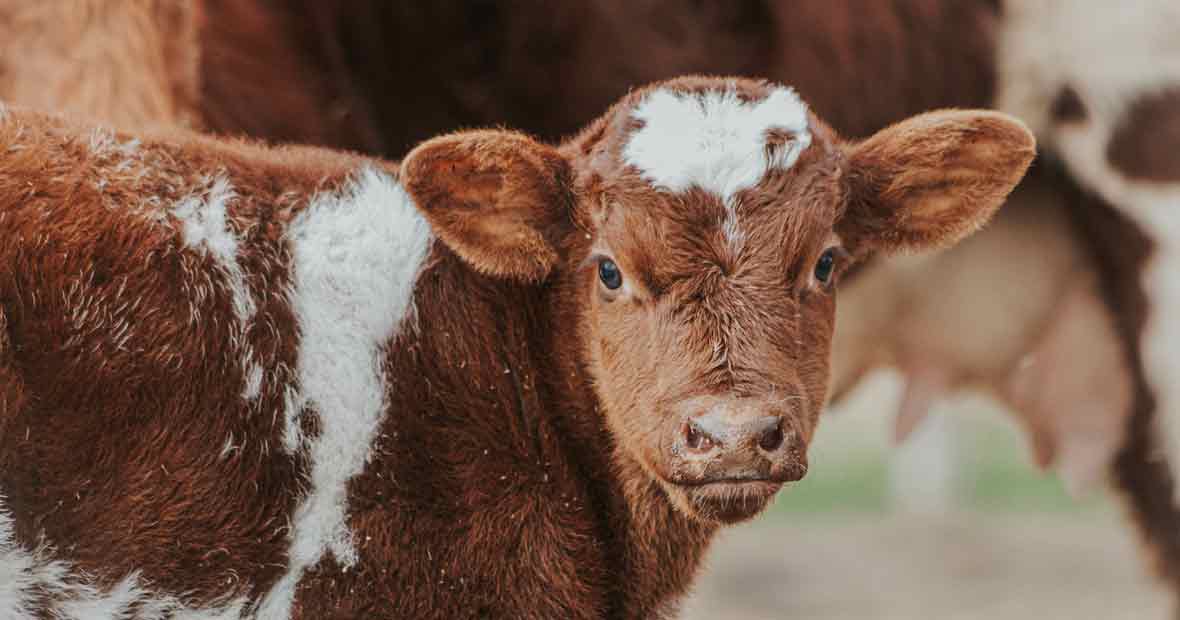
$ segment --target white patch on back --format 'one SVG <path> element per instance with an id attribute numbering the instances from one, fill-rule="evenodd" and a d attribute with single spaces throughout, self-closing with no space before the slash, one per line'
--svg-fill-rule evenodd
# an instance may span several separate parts
<path id="1" fill-rule="evenodd" d="M 1180 83 L 1180 4 L 1171 0 L 1147 0 L 1125 3 L 1096 0 L 1011 0 L 1006 6 L 999 54 L 999 108 L 1021 117 L 1038 133 L 1043 145 L 1053 149 L 1077 179 L 1139 225 L 1156 245 L 1141 281 L 1150 303 L 1141 345 L 1146 378 L 1156 398 L 1156 420 L 1173 479 L 1180 482 L 1180 383 L 1174 379 L 1180 370 L 1180 272 L 1180 185 L 1132 181 L 1111 166 L 1106 156 L 1107 145 L 1132 101 Z M 1075 89 L 1086 107 L 1085 120 L 1054 125 L 1049 111 L 1054 99 L 1065 84 Z M 1178 483 L 1176 501 L 1180 502 L 1180 487 Z"/>
<path id="2" fill-rule="evenodd" d="M 184 242 L 190 247 L 204 250 L 216 260 L 230 290 L 234 312 L 238 323 L 237 339 L 242 352 L 241 367 L 245 377 L 243 397 L 249 400 L 258 397 L 261 391 L 263 371 L 246 339 L 246 334 L 258 309 L 246 281 L 246 275 L 238 260 L 240 241 L 229 225 L 227 207 L 229 202 L 236 197 L 228 180 L 223 177 L 217 177 L 206 192 L 189 196 L 183 199 L 175 206 L 173 213 L 183 226 Z"/>
<path id="3" fill-rule="evenodd" d="M 126 141 L 119 141 L 111 128 L 99 127 L 92 130 L 89 137 L 88 146 L 94 156 L 101 159 L 112 157 L 117 157 L 121 160 L 115 171 L 122 171 L 129 167 L 138 153 L 140 144 L 139 139 L 130 139 Z"/>
<path id="4" fill-rule="evenodd" d="M 7 620 L 37 620 L 43 611 L 49 611 L 52 617 L 59 620 L 237 620 L 245 618 L 246 602 L 245 598 L 217 601 L 207 605 L 190 605 L 173 596 L 153 593 L 141 583 L 138 574 L 130 574 L 105 591 L 96 586 L 85 573 L 76 570 L 67 562 L 48 559 L 52 553 L 45 546 L 31 551 L 21 547 L 14 538 L 12 519 L 0 502 L 0 618 Z"/>
<path id="5" fill-rule="evenodd" d="M 344 567 L 355 562 L 356 554 L 346 522 L 348 481 L 363 471 L 386 407 L 386 382 L 382 367 L 384 347 L 391 341 L 410 306 L 415 282 L 432 243 L 430 227 L 398 182 L 380 171 L 366 167 L 349 187 L 337 194 L 319 195 L 292 223 L 288 232 L 294 263 L 290 300 L 302 334 L 298 357 L 299 392 L 287 394 L 284 445 L 289 452 L 306 449 L 310 465 L 309 492 L 297 507 L 292 521 L 288 571 L 268 593 L 259 610 L 260 620 L 284 620 L 289 617 L 297 584 L 307 568 L 317 564 L 329 550 Z M 318 415 L 319 436 L 303 437 L 299 417 L 306 408 Z"/>
<path id="6" fill-rule="evenodd" d="M 721 197 L 727 210 L 724 228 L 727 238 L 735 242 L 740 236 L 736 216 L 735 193 L 756 186 L 771 169 L 789 169 L 811 142 L 807 107 L 791 88 L 776 87 L 764 100 L 746 103 L 740 99 L 734 86 L 726 90 L 697 93 L 679 93 L 663 89 L 652 92 L 635 107 L 632 117 L 645 123 L 629 139 L 623 152 L 625 162 L 637 168 L 646 179 L 658 187 L 679 193 L 695 186 Z M 766 147 L 769 130 L 782 130 L 794 137 L 789 143 L 769 154 Z"/>

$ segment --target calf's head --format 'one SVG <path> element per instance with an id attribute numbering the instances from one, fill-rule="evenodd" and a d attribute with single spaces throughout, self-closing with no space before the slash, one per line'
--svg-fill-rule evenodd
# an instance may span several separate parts
<path id="1" fill-rule="evenodd" d="M 597 407 L 615 440 L 614 457 L 621 468 L 651 477 L 679 509 L 699 519 L 734 523 L 758 513 L 785 482 L 799 480 L 807 470 L 806 450 L 825 400 L 837 281 L 848 264 L 867 253 L 951 244 L 983 225 L 1023 174 L 1034 154 L 1034 138 L 1017 120 L 985 111 L 940 111 L 912 118 L 858 143 L 844 142 L 785 87 L 743 79 L 683 78 L 633 92 L 572 140 L 554 148 L 506 131 L 468 131 L 434 139 L 415 148 L 402 165 L 403 180 L 441 240 L 473 268 L 489 275 L 548 286 L 555 314 L 571 317 L 568 331 L 552 335 L 595 391 Z"/>

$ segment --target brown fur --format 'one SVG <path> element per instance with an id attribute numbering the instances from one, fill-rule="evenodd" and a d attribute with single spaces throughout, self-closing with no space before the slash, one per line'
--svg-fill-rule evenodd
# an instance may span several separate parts
<path id="1" fill-rule="evenodd" d="M 689 0 L 595 0 L 558 3 L 533 1 L 513 4 L 451 0 L 424 4 L 381 1 L 245 3 L 206 0 L 207 24 L 202 31 L 204 107 L 215 129 L 232 133 L 244 130 L 260 138 L 323 143 L 400 157 L 421 140 L 462 127 L 503 125 L 519 127 L 550 141 L 570 135 L 635 86 L 688 73 L 756 75 L 800 88 L 816 112 L 844 135 L 862 138 L 918 112 L 942 107 L 979 107 L 989 104 L 994 86 L 993 38 L 997 14 L 995 1 L 891 0 L 867 4 L 856 0 L 693 2 Z"/>
<path id="2" fill-rule="evenodd" d="M 201 6 L 207 17 L 201 24 L 198 47 L 201 55 L 201 115 L 207 130 L 230 135 L 246 135 L 275 142 L 297 142 L 378 153 L 385 152 L 386 139 L 377 132 L 372 103 L 357 96 L 351 75 L 340 67 L 346 53 L 341 47 L 345 42 L 330 36 L 316 37 L 329 11 L 345 9 L 349 3 L 288 0 L 268 2 L 229 0 L 189 0 Z"/>
<path id="3" fill-rule="evenodd" d="M 861 193 L 878 198 L 875 202 L 854 204 L 879 230 L 884 244 L 906 248 L 932 245 L 936 238 L 950 244 L 977 230 L 995 211 L 979 209 L 980 204 L 999 206 L 1010 190 L 1024 174 L 1035 153 L 1034 141 L 1026 127 L 1014 125 L 1006 115 L 983 116 L 977 113 L 951 111 L 927 113 L 886 129 L 862 143 L 852 156 L 852 169 L 869 171 L 851 178 L 852 185 L 870 187 Z M 898 230 L 914 236 L 895 236 Z M 910 226 L 898 226 L 904 221 Z"/>
<path id="4" fill-rule="evenodd" d="M 808 276 L 834 226 L 857 229 L 845 203 L 860 190 L 843 185 L 856 154 L 814 118 L 814 142 L 791 170 L 773 172 L 742 196 L 741 217 L 753 242 L 747 252 L 729 256 L 716 242 L 721 204 L 705 193 L 659 194 L 629 168 L 608 164 L 633 126 L 626 114 L 644 90 L 626 99 L 576 140 L 556 149 L 505 131 L 446 136 L 421 146 L 401 173 L 441 238 L 419 276 L 413 302 L 422 320 L 389 342 L 384 355 L 387 411 L 365 470 L 348 485 L 349 516 L 359 559 L 346 570 L 328 556 L 299 582 L 296 617 L 658 617 L 674 609 L 718 524 L 748 518 L 764 507 L 783 480 L 796 478 L 825 393 L 834 298 Z M 310 149 L 271 149 L 174 133 L 145 135 L 140 143 L 18 109 L 0 119 L 0 139 L 11 147 L 1 159 L 0 210 L 8 232 L 0 241 L 0 307 L 8 328 L 1 353 L 0 483 L 22 548 L 42 545 L 108 587 L 133 570 L 155 589 L 206 604 L 232 594 L 258 600 L 284 570 L 287 528 L 308 463 L 279 449 L 284 392 L 293 384 L 300 336 L 287 297 L 292 259 L 283 231 L 316 192 L 337 190 L 361 164 L 392 166 Z M 790 440 L 751 486 L 729 482 L 730 467 L 679 468 L 666 446 L 700 398 L 744 402 L 782 413 Z M 253 406 L 240 397 L 246 380 L 228 287 L 207 253 L 183 246 L 180 231 L 159 216 L 184 196 L 206 194 L 216 174 L 234 183 L 228 222 L 243 239 L 239 257 L 259 313 L 243 337 L 269 374 Z M 609 298 L 587 258 L 606 244 L 636 287 L 629 298 Z M 500 243 L 548 244 L 557 258 L 545 279 Z M 469 215 L 440 216 L 458 204 L 498 222 L 483 234 L 465 236 Z M 729 82 L 695 77 L 664 86 L 688 94 Z M 984 136 L 1022 148 L 1031 139 L 1013 122 L 1015 132 Z M 743 81 L 745 96 L 760 98 L 769 86 Z M 308 413 L 303 432 L 316 436 L 317 419 Z M 521 225 L 545 234 L 517 237 Z M 916 130 L 944 132 L 936 122 Z"/>
<path id="5" fill-rule="evenodd" d="M 432 3 L 428 9 L 383 3 L 340 3 L 319 11 L 317 38 L 346 49 L 338 69 L 351 76 L 362 99 L 377 103 L 387 153 L 399 154 L 426 135 L 465 126 L 506 122 L 551 138 L 566 134 L 588 119 L 604 104 L 635 84 L 687 71 L 724 71 L 766 75 L 801 89 L 819 114 L 848 136 L 865 136 L 910 114 L 937 107 L 989 105 L 995 94 L 995 37 L 1000 3 L 992 1 L 898 0 L 867 3 L 854 1 L 692 3 L 678 0 L 634 2 L 603 0 L 542 7 Z M 1180 553 L 1172 549 L 1176 521 L 1166 508 L 1169 476 L 1148 454 L 1136 454 L 1135 446 L 1144 450 L 1153 403 L 1139 398 L 1132 443 L 1121 464 L 1121 484 L 1129 485 L 1143 526 L 1172 573 L 1180 574 Z M 1167 144 L 1169 93 L 1149 97 L 1136 104 L 1107 152 L 1113 164 L 1135 178 L 1177 178 L 1168 166 L 1177 159 L 1156 148 Z M 1100 258 L 1150 251 L 1129 223 L 1124 234 L 1087 236 Z M 1054 122 L 1085 122 L 1087 111 L 1076 90 L 1066 85 L 1052 107 Z M 1137 290 L 1139 266 L 1118 260 L 1106 266 L 1123 285 Z M 1127 349 L 1137 358 L 1139 329 L 1123 331 Z M 1124 312 L 1123 295 L 1108 300 L 1113 310 Z M 1085 212 L 1101 213 L 1109 207 L 1100 205 Z"/>
<path id="6" fill-rule="evenodd" d="M 5 390 L 17 397 L 5 402 L 0 441 L 0 483 L 21 539 L 31 546 L 43 538 L 69 553 L 69 560 L 107 584 L 137 569 L 157 587 L 206 599 L 235 590 L 247 595 L 277 574 L 273 558 L 285 550 L 284 525 L 296 496 L 289 491 L 302 466 L 281 454 L 270 414 L 252 416 L 239 396 L 244 378 L 228 373 L 225 343 L 231 339 L 227 321 L 196 321 L 196 317 L 230 315 L 230 301 L 206 255 L 178 250 L 177 231 L 157 225 L 133 205 L 148 197 L 166 204 L 207 188 L 207 175 L 228 168 L 242 197 L 234 214 L 256 252 L 243 258 L 258 284 L 259 319 L 247 337 L 259 356 L 277 369 L 274 382 L 253 405 L 264 411 L 282 408 L 284 369 L 294 367 L 294 340 L 272 338 L 274 326 L 291 326 L 292 318 L 283 293 L 289 260 L 278 236 L 299 204 L 289 194 L 295 187 L 307 192 L 339 183 L 349 160 L 297 151 L 267 154 L 247 145 L 215 143 L 172 133 L 145 140 L 133 156 L 114 148 L 95 149 L 95 135 L 127 139 L 12 110 L 0 125 L 3 143 L 24 147 L 5 156 L 0 193 L 6 232 L 0 240 L 0 298 L 9 328 Z M 217 453 L 225 437 L 238 438 L 242 448 L 224 456 Z M 226 584 L 227 575 L 251 575 L 251 580 Z"/>
<path id="7" fill-rule="evenodd" d="M 433 140 L 428 148 L 419 149 L 402 164 L 408 190 L 413 193 L 438 234 L 469 263 L 491 275 L 516 278 L 534 282 L 544 280 L 559 259 L 548 237 L 558 223 L 548 201 L 557 200 L 559 205 L 571 203 L 572 197 L 563 187 L 568 187 L 570 172 L 568 163 L 524 136 L 487 131 L 463 133 Z"/>

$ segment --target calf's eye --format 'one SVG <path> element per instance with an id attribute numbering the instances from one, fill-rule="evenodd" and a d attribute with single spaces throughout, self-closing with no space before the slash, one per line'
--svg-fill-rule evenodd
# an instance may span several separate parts
<path id="1" fill-rule="evenodd" d="M 814 275 L 817 281 L 824 284 L 828 284 L 832 276 L 836 262 L 836 248 L 830 248 L 825 250 L 818 260 L 814 271 Z"/>
<path id="2" fill-rule="evenodd" d="M 612 290 L 618 289 L 622 284 L 623 280 L 621 272 L 615 263 L 609 259 L 602 259 L 598 264 L 598 274 L 601 281 L 606 288 Z"/>

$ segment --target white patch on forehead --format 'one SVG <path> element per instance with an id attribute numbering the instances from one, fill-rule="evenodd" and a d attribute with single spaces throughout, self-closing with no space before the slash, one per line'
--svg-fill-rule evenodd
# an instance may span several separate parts
<path id="1" fill-rule="evenodd" d="M 1175 379 L 1180 363 L 1180 299 L 1180 185 L 1129 180 L 1111 165 L 1106 156 L 1108 143 L 1131 103 L 1141 97 L 1180 84 L 1180 4 L 1171 0 L 1144 0 L 1125 4 L 1100 0 L 1012 0 L 1006 5 L 999 54 L 999 108 L 1021 117 L 1033 127 L 1042 143 L 1057 154 L 1077 179 L 1139 225 L 1155 244 L 1143 276 L 1142 285 L 1149 300 L 1147 320 L 1141 341 L 1145 374 L 1156 400 L 1156 416 L 1160 438 L 1175 480 L 1180 480 L 1180 384 Z M 1087 111 L 1083 121 L 1054 124 L 1051 113 L 1052 102 L 1066 84 L 1079 94 Z M 1176 501 L 1180 502 L 1180 485 L 1176 485 Z"/>
<path id="2" fill-rule="evenodd" d="M 231 600 L 225 599 L 204 605 L 191 605 L 174 596 L 154 593 L 144 586 L 137 574 L 128 575 L 108 589 L 99 588 L 84 572 L 75 570 L 68 562 L 50 559 L 51 551 L 46 546 L 31 550 L 23 548 L 15 539 L 12 519 L 0 502 L 0 618 L 7 620 L 35 620 L 47 614 L 58 620 L 126 620 L 133 617 L 137 620 L 239 620 L 245 619 L 247 600 L 242 597 Z"/>
<path id="3" fill-rule="evenodd" d="M 633 110 L 632 117 L 644 123 L 630 137 L 623 152 L 625 161 L 639 170 L 645 179 L 659 187 L 678 192 L 697 186 L 719 196 L 728 203 L 736 193 L 754 186 L 772 169 L 789 169 L 811 142 L 806 106 L 791 88 L 777 87 L 764 99 L 756 102 L 742 102 L 734 87 L 722 91 L 709 91 L 701 93 L 679 93 L 663 89 L 652 92 Z M 767 135 L 772 129 L 790 133 L 793 140 L 769 157 L 766 149 Z"/>
<path id="4" fill-rule="evenodd" d="M 294 262 L 290 300 L 302 334 L 298 355 L 298 391 L 287 395 L 284 446 L 290 452 L 306 449 L 310 465 L 309 491 L 297 507 L 292 521 L 288 570 L 263 600 L 258 616 L 260 620 L 288 619 L 297 585 L 305 570 L 318 562 L 329 550 L 344 567 L 355 562 L 356 554 L 346 522 L 348 481 L 363 471 L 386 407 L 383 353 L 410 308 L 414 286 L 433 240 L 428 224 L 399 183 L 382 172 L 367 167 L 343 193 L 319 195 L 291 224 L 288 235 Z M 306 408 L 316 413 L 320 432 L 315 438 L 303 437 L 299 419 Z"/>
<path id="5" fill-rule="evenodd" d="M 247 399 L 256 398 L 261 393 L 262 369 L 245 337 L 257 312 L 257 306 L 250 292 L 245 273 L 239 261 L 240 239 L 230 226 L 227 206 L 236 196 L 228 179 L 219 176 L 213 180 L 208 190 L 182 199 L 172 211 L 181 224 L 184 242 L 187 246 L 204 251 L 215 259 L 230 291 L 234 313 L 238 324 L 237 340 L 241 349 L 240 366 L 245 377 L 243 397 Z"/>

